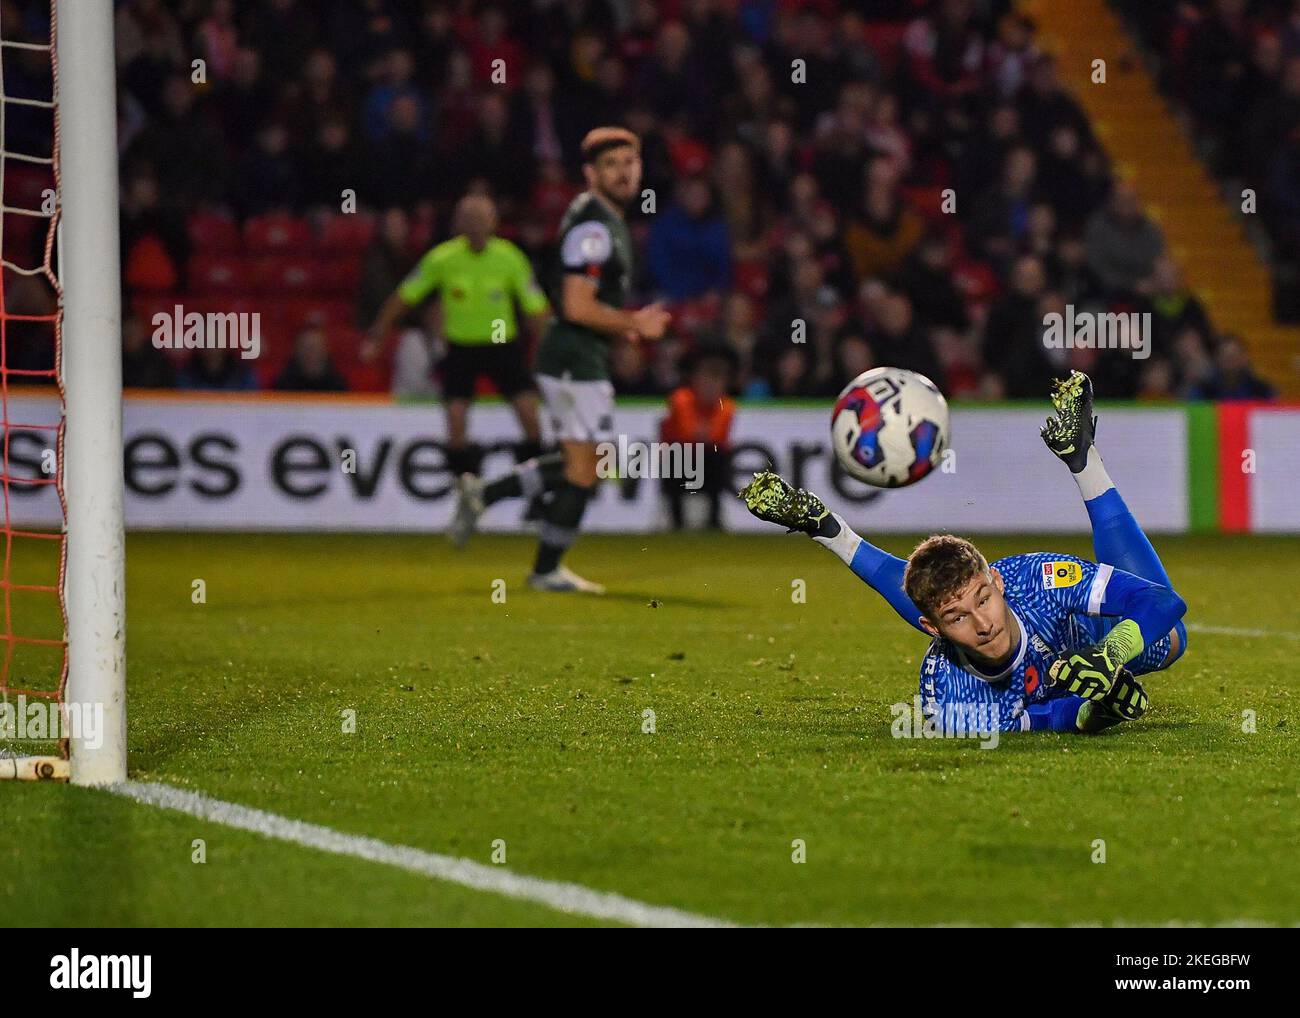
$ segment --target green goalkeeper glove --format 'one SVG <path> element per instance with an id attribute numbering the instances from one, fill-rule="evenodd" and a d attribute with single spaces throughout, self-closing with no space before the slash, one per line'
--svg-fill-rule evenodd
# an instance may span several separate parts
<path id="1" fill-rule="evenodd" d="M 1091 647 L 1061 655 L 1049 667 L 1049 682 L 1055 686 L 1062 686 L 1069 692 L 1089 700 L 1102 700 L 1111 692 L 1123 666 L 1141 653 L 1144 643 L 1137 622 L 1127 619 L 1117 624 L 1100 643 Z"/>
<path id="2" fill-rule="evenodd" d="M 1122 720 L 1135 720 L 1143 715 L 1150 704 L 1145 689 L 1127 669 L 1121 669 L 1120 673 L 1103 703 L 1117 714 Z"/>
<path id="3" fill-rule="evenodd" d="M 1083 734 L 1094 734 L 1127 720 L 1135 720 L 1145 712 L 1149 702 L 1145 690 L 1133 675 L 1125 669 L 1121 669 L 1110 693 L 1101 701 L 1087 700 L 1081 705 L 1075 721 L 1076 727 Z"/>

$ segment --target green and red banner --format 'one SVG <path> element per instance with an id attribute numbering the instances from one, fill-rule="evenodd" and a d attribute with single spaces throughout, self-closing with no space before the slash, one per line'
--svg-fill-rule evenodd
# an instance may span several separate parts
<path id="1" fill-rule="evenodd" d="M 1217 465 L 1217 515 L 1209 529 L 1216 527 L 1226 532 L 1300 532 L 1300 404 L 1256 403 L 1240 402 L 1188 408 L 1189 415 L 1214 415 L 1213 458 Z"/>

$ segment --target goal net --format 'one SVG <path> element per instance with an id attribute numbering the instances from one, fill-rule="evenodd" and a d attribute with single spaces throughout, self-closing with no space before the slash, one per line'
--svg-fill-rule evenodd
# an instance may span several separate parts
<path id="1" fill-rule="evenodd" d="M 58 0 L 50 4 L 0 5 L 0 496 L 3 502 L 4 555 L 0 573 L 4 651 L 0 667 L 0 778 L 57 779 L 102 783 L 125 779 L 125 724 L 120 349 L 115 130 L 111 0 Z"/>

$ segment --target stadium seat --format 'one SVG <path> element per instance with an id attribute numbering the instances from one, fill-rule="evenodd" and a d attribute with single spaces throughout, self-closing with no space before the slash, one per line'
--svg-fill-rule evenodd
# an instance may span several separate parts
<path id="1" fill-rule="evenodd" d="M 195 294 L 202 295 L 214 292 L 248 291 L 252 278 L 246 260 L 235 255 L 198 252 L 190 257 L 188 278 L 191 289 Z"/>
<path id="2" fill-rule="evenodd" d="M 321 225 L 317 245 L 322 254 L 336 256 L 347 254 L 358 254 L 367 248 L 374 234 L 376 226 L 373 216 L 361 213 L 355 214 L 338 214 L 325 219 Z"/>
<path id="3" fill-rule="evenodd" d="M 360 257 L 354 254 L 322 259 L 319 263 L 322 288 L 330 292 L 350 296 L 355 293 L 361 277 L 362 267 Z"/>
<path id="4" fill-rule="evenodd" d="M 348 326 L 332 328 L 327 331 L 329 346 L 335 366 L 348 382 L 349 390 L 359 392 L 387 392 L 389 388 L 390 363 L 387 357 L 381 361 L 367 364 L 360 361 L 360 351 L 362 332 L 355 328 Z"/>
<path id="5" fill-rule="evenodd" d="M 229 218 L 210 212 L 198 212 L 188 218 L 187 225 L 187 233 L 195 251 L 211 254 L 227 254 L 237 252 L 241 246 L 239 227 Z"/>
<path id="6" fill-rule="evenodd" d="M 263 255 L 254 261 L 254 270 L 257 287 L 270 291 L 277 291 L 286 295 L 299 294 L 314 294 L 322 290 L 322 276 L 318 262 L 314 258 L 285 255 Z"/>
<path id="7" fill-rule="evenodd" d="M 383 393 L 389 391 L 389 369 L 386 365 L 374 364 L 358 364 L 345 370 L 340 368 L 341 372 L 347 380 L 349 391 Z"/>
<path id="8" fill-rule="evenodd" d="M 289 328 L 296 329 L 308 324 L 322 325 L 328 329 L 350 327 L 354 324 L 354 308 L 350 301 L 326 297 L 293 297 L 277 299 L 274 303 L 279 317 Z"/>
<path id="9" fill-rule="evenodd" d="M 272 317 L 265 314 L 258 299 L 236 295 L 209 294 L 205 296 L 177 296 L 168 304 L 159 308 L 170 312 L 175 304 L 181 304 L 185 312 L 212 313 L 250 313 L 261 313 L 263 321 L 262 327 L 265 332 L 267 320 Z"/>
<path id="10" fill-rule="evenodd" d="M 309 250 L 313 245 L 313 237 L 311 228 L 307 221 L 284 213 L 274 213 L 250 218 L 244 225 L 244 239 L 247 249 L 253 253 L 282 252 L 301 252 Z"/>

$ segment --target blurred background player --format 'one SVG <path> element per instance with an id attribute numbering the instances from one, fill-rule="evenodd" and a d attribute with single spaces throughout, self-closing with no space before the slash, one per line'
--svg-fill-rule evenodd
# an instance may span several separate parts
<path id="1" fill-rule="evenodd" d="M 412 309 L 437 293 L 440 300 L 441 331 L 449 346 L 441 366 L 448 432 L 448 464 L 455 475 L 478 473 L 483 452 L 468 439 L 468 414 L 479 378 L 486 378 L 514 409 L 525 438 L 515 449 L 518 462 L 535 458 L 542 453 L 537 394 L 527 368 L 516 312 L 516 304 L 530 320 L 535 331 L 540 331 L 549 307 L 525 255 L 510 241 L 494 235 L 497 225 L 496 207 L 488 197 L 468 194 L 456 204 L 453 223 L 458 235 L 432 248 L 384 303 L 362 344 L 362 360 L 372 361 L 379 356 L 393 327 Z"/>
<path id="2" fill-rule="evenodd" d="M 1071 469 L 1093 528 L 1095 563 L 1053 552 L 1010 556 L 991 565 L 970 541 L 946 533 L 922 541 L 905 561 L 867 543 L 812 493 L 792 488 L 774 473 L 761 472 L 741 494 L 754 516 L 805 532 L 833 553 L 887 600 L 905 622 L 934 638 L 921 665 L 920 692 L 923 713 L 944 733 L 1046 730 L 1092 734 L 1146 712 L 1148 696 L 1134 676 L 1170 667 L 1186 650 L 1185 603 L 1175 592 L 1158 556 L 1111 481 L 1094 444 L 1095 424 L 1091 381 L 1077 370 L 1052 395 L 1056 413 L 1041 430 L 1044 443 Z"/>
<path id="3" fill-rule="evenodd" d="M 689 495 L 706 500 L 708 508 L 707 525 L 712 529 L 721 529 L 720 500 L 722 492 L 730 489 L 730 433 L 736 410 L 735 402 L 728 395 L 735 364 L 735 354 L 726 347 L 707 347 L 694 352 L 687 364 L 688 381 L 668 396 L 668 414 L 660 424 L 660 441 L 679 445 L 698 444 L 702 447 L 702 482 L 698 488 L 690 489 L 683 478 L 663 477 L 661 482 L 674 529 L 685 529 L 685 499 Z"/>
<path id="4" fill-rule="evenodd" d="M 561 564 L 562 555 L 577 537 L 584 511 L 597 480 L 598 444 L 613 438 L 614 389 L 609 379 L 609 349 L 612 338 L 660 339 L 670 316 L 658 303 L 635 311 L 624 310 L 633 278 L 633 247 L 623 209 L 639 195 L 641 175 L 640 141 L 623 127 L 599 127 L 588 132 L 580 145 L 586 189 L 569 204 L 559 226 L 559 259 L 550 281 L 556 314 L 542 338 L 537 357 L 537 379 L 561 447 L 561 456 L 545 456 L 522 464 L 509 474 L 486 485 L 471 474 L 461 478 L 458 502 L 448 533 L 454 544 L 464 544 L 485 507 L 503 498 L 553 493 L 544 515 L 530 586 L 539 590 L 603 593 L 604 587 L 580 577 Z"/>

